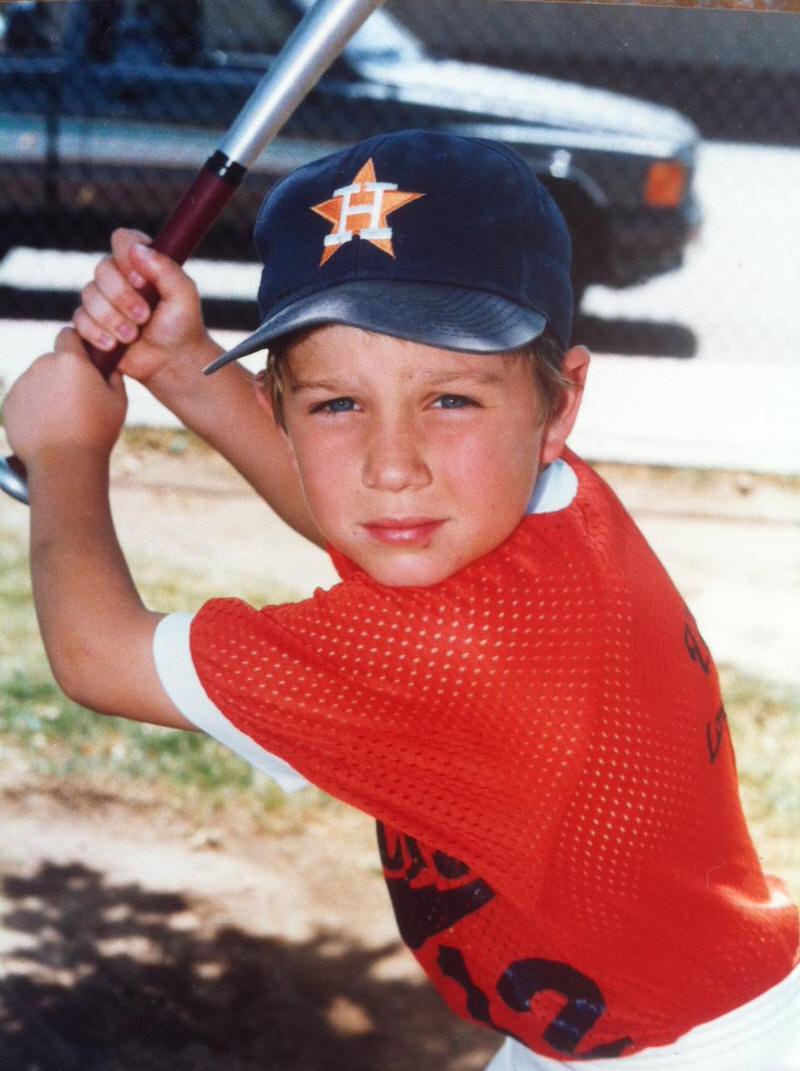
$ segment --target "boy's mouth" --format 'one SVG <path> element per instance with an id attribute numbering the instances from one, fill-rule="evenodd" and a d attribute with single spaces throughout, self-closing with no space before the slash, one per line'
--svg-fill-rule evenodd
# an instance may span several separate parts
<path id="1" fill-rule="evenodd" d="M 421 517 L 405 517 L 403 518 L 382 518 L 367 522 L 361 525 L 376 542 L 389 546 L 425 546 L 440 527 L 444 524 L 444 520 Z"/>

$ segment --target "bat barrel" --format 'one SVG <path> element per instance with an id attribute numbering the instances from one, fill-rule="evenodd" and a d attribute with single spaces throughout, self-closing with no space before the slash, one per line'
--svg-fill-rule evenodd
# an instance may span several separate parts
<path id="1" fill-rule="evenodd" d="M 290 116 L 304 97 L 341 52 L 347 42 L 383 0 L 317 0 L 298 25 L 219 145 L 219 150 L 232 160 L 248 168 Z"/>

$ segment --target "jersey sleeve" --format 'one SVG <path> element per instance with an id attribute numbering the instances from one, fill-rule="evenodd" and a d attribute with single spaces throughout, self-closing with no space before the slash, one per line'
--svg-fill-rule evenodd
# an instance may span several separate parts
<path id="1" fill-rule="evenodd" d="M 252 738 L 238 730 L 213 703 L 206 692 L 195 670 L 190 651 L 190 634 L 193 615 L 189 613 L 174 613 L 161 618 L 154 637 L 154 659 L 161 682 L 170 698 L 178 709 L 193 725 L 233 751 L 262 773 L 274 780 L 284 792 L 290 793 L 307 786 L 309 782 L 287 763 L 263 748 Z"/>

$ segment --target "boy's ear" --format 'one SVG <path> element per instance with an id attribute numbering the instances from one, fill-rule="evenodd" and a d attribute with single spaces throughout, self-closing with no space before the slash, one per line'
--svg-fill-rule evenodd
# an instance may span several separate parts
<path id="1" fill-rule="evenodd" d="M 263 384 L 265 373 L 262 371 L 253 378 L 252 385 L 258 404 L 268 416 L 276 425 L 287 446 L 292 464 L 296 468 L 295 456 L 292 442 L 284 423 L 278 418 L 275 412 L 273 400 L 264 389 Z"/>
<path id="2" fill-rule="evenodd" d="M 579 411 L 591 355 L 585 346 L 573 346 L 565 355 L 561 371 L 570 383 L 563 391 L 559 406 L 548 420 L 542 439 L 540 462 L 543 467 L 559 457 L 576 420 Z"/>

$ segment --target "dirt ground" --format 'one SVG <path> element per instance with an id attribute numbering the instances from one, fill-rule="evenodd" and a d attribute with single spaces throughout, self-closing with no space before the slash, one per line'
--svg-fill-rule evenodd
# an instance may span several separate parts
<path id="1" fill-rule="evenodd" d="M 230 812 L 208 828 L 157 789 L 109 785 L 107 793 L 34 777 L 21 757 L 0 752 L 0 801 L 3 829 L 0 851 L 0 1062 L 1 1071 L 342 1071 L 469 1071 L 483 1067 L 498 1044 L 490 1034 L 460 1023 L 446 1011 L 399 943 L 379 871 L 371 821 L 335 804 L 307 808 L 295 801 L 261 830 Z M 775 680 L 800 681 L 797 626 L 791 613 L 800 581 L 800 482 L 739 474 L 701 474 L 603 467 L 678 581 L 718 658 Z M 286 532 L 219 461 L 176 438 L 170 450 L 153 453 L 144 438 L 130 440 L 115 462 L 115 506 L 124 543 L 136 565 L 157 558 L 200 573 L 213 571 L 222 591 L 252 591 L 257 584 L 301 594 L 333 577 L 323 556 Z M 17 507 L 11 525 L 25 525 L 25 511 Z"/>

